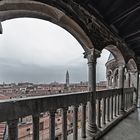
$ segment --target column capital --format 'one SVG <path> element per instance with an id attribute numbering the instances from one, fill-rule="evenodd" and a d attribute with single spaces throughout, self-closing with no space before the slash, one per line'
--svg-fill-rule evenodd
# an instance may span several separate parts
<path id="1" fill-rule="evenodd" d="M 82 54 L 84 54 L 84 58 L 87 58 L 88 60 L 88 62 L 95 62 L 98 57 L 100 57 L 100 53 L 102 53 L 98 50 L 93 48 L 91 49 L 89 49 Z"/>

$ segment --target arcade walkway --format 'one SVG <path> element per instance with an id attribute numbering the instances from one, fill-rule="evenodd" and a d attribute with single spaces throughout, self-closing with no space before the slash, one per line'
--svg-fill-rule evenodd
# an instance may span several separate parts
<path id="1" fill-rule="evenodd" d="M 140 140 L 140 108 L 138 109 L 134 112 L 135 113 L 130 114 L 127 118 L 122 121 L 110 131 L 103 137 L 99 140 Z"/>

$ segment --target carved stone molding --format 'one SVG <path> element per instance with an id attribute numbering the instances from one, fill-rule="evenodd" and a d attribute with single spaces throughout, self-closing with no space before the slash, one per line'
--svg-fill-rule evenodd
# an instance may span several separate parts
<path id="1" fill-rule="evenodd" d="M 84 58 L 87 58 L 88 59 L 88 63 L 91 63 L 96 62 L 96 59 L 101 56 L 100 55 L 101 52 L 93 48 L 94 49 L 88 49 L 84 54 Z"/>

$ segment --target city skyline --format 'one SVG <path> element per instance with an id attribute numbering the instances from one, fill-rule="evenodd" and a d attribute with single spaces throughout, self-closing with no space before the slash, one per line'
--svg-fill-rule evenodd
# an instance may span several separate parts
<path id="1" fill-rule="evenodd" d="M 61 82 L 65 82 L 65 74 L 66 70 L 69 70 L 70 76 L 70 81 L 73 82 L 87 81 L 87 60 L 83 58 L 83 53 L 84 51 L 81 46 L 73 36 L 63 29 L 49 22 L 37 19 L 25 18 L 19 19 L 9 20 L 2 23 L 3 29 L 3 34 L 1 35 L 0 42 L 1 45 L 0 50 L 0 67 L 1 65 L 0 74 L 0 83 L 4 82 L 8 83 L 15 82 L 15 83 L 22 82 L 45 83 L 49 83 L 54 81 Z M 105 65 L 104 67 L 105 62 L 108 58 L 108 52 L 103 50 L 103 54 L 101 59 L 102 60 L 98 59 L 97 68 L 97 81 L 105 80 Z M 17 38 L 17 34 L 19 35 Z"/>

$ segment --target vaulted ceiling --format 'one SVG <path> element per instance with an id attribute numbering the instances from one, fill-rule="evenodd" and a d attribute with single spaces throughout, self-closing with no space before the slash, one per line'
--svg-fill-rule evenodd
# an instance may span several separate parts
<path id="1" fill-rule="evenodd" d="M 137 56 L 140 56 L 140 0 L 74 0 L 77 2 L 90 12 L 97 16 L 97 17 L 105 22 L 109 27 L 113 29 L 113 31 L 117 33 L 127 44 L 129 48 L 133 50 Z"/>
<path id="2" fill-rule="evenodd" d="M 71 19 L 78 24 L 78 27 L 83 30 L 86 34 L 90 39 L 92 45 L 85 45 L 92 49 L 93 45 L 96 49 L 101 50 L 106 46 L 111 44 L 117 46 L 122 53 L 127 63 L 131 57 L 136 59 L 138 64 L 140 65 L 140 0 L 21 0 L 23 1 L 17 0 L 2 0 L 0 4 L 0 20 L 2 21 L 13 18 L 20 17 L 28 16 L 46 19 L 46 15 L 50 12 L 50 15 L 53 17 L 57 15 L 57 21 L 54 23 L 62 22 L 66 24 L 62 27 L 66 27 L 69 32 L 70 30 L 73 32 L 78 29 L 77 26 L 71 27 L 71 23 L 68 22 L 63 14 L 58 13 L 54 11 L 52 12 L 43 5 L 37 4 L 39 2 L 58 8 L 61 11 Z M 74 34 L 82 33 L 78 31 Z M 47 19 L 50 19 L 50 16 L 48 16 Z M 84 42 L 88 42 L 87 40 Z M 69 26 L 66 25 L 69 24 Z M 78 37 L 81 38 L 81 36 Z"/>

